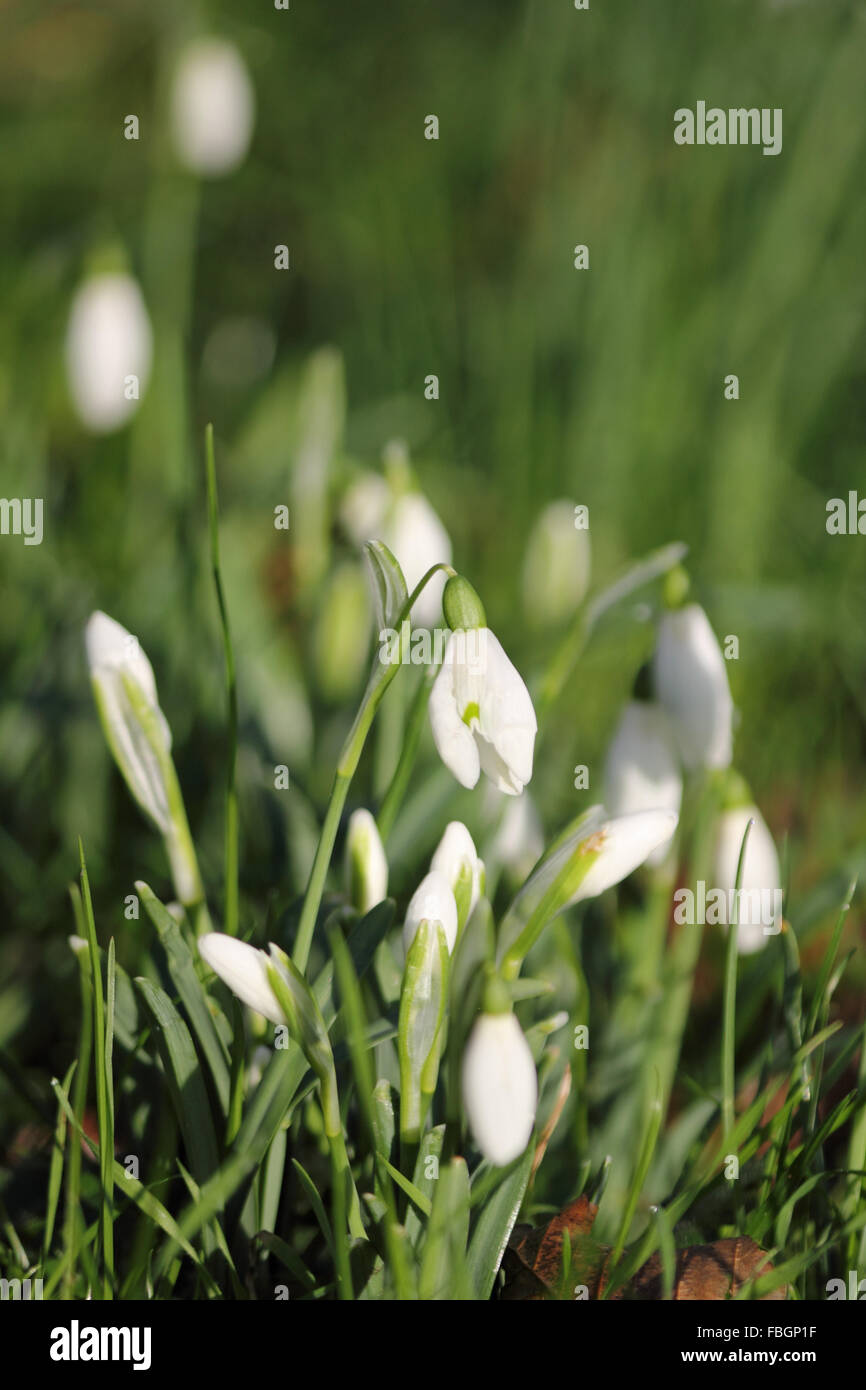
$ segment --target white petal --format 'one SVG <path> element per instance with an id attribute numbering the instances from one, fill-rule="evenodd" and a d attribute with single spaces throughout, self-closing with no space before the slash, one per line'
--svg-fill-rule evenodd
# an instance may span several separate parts
<path id="1" fill-rule="evenodd" d="M 386 898 L 388 885 L 388 864 L 376 821 L 367 809 L 358 809 L 350 816 L 346 839 L 346 858 L 350 887 L 359 892 L 360 896 L 355 905 L 360 913 L 366 913 Z"/>
<path id="2" fill-rule="evenodd" d="M 159 757 L 142 727 L 125 686 L 125 679 L 134 683 L 152 713 L 164 754 L 169 755 L 172 735 L 159 705 L 152 667 L 132 634 L 104 613 L 95 612 L 85 628 L 85 645 L 92 679 L 105 732 L 115 759 L 133 795 L 166 836 L 172 829 L 165 780 Z"/>
<path id="3" fill-rule="evenodd" d="M 683 762 L 688 768 L 701 767 L 726 768 L 731 762 L 733 708 L 724 658 L 705 612 L 698 604 L 691 604 L 677 611 L 666 613 L 660 621 L 653 668 L 656 691 L 659 699 L 670 715 Z"/>
<path id="4" fill-rule="evenodd" d="M 501 790 L 509 790 L 518 793 L 531 778 L 537 722 L 530 695 L 525 684 L 496 637 L 489 629 L 483 629 L 485 668 L 479 719 L 480 734 L 490 742 L 510 775 L 511 786 L 501 786 Z"/>
<path id="5" fill-rule="evenodd" d="M 462 1089 L 464 1105 L 473 1137 L 482 1155 L 492 1163 L 504 1167 L 524 1151 L 532 1133 L 537 1105 L 537 1075 L 530 1049 L 514 1014 L 482 1015 L 475 1022 L 464 1055 L 462 1065 Z"/>
<path id="6" fill-rule="evenodd" d="M 208 965 L 247 1006 L 275 1023 L 284 1024 L 285 1020 L 267 978 L 267 964 L 276 964 L 266 953 L 224 933 L 207 933 L 198 940 L 199 953 Z"/>
<path id="7" fill-rule="evenodd" d="M 682 779 L 678 755 L 667 715 L 661 707 L 652 702 L 632 701 L 625 708 L 608 750 L 604 771 L 605 805 L 612 816 L 654 809 L 672 810 L 679 816 L 682 794 Z M 669 841 L 659 846 L 646 860 L 652 865 L 662 864 L 670 847 Z"/>
<path id="8" fill-rule="evenodd" d="M 429 699 L 429 711 L 433 736 L 439 756 L 461 785 L 470 789 L 477 784 L 480 773 L 480 756 L 472 733 L 462 719 L 454 693 L 453 642 L 449 639 L 442 666 L 434 682 Z"/>
<path id="9" fill-rule="evenodd" d="M 437 921 L 443 926 L 450 953 L 453 949 L 456 940 L 458 919 L 456 902 L 450 884 L 442 873 L 432 870 L 423 880 L 413 895 L 407 909 L 403 932 L 403 941 L 407 954 L 421 920 Z"/>
<path id="10" fill-rule="evenodd" d="M 177 152 L 182 162 L 195 173 L 207 176 L 221 175 L 235 168 L 246 155 L 252 135 L 255 102 L 253 89 L 246 66 L 237 49 L 230 43 L 214 38 L 195 39 L 183 52 L 175 75 L 172 93 L 172 132 Z"/>
<path id="11" fill-rule="evenodd" d="M 91 674 L 97 671 L 126 672 L 136 680 L 152 704 L 157 704 L 157 690 L 152 666 L 139 644 L 138 639 L 120 624 L 102 611 L 97 610 L 91 616 L 85 628 L 85 647 Z"/>
<path id="12" fill-rule="evenodd" d="M 454 891 L 462 870 L 466 868 L 471 875 L 472 891 L 467 916 L 471 913 L 480 895 L 480 884 L 484 866 L 478 855 L 470 832 L 462 822 L 452 821 L 448 825 L 431 860 L 431 870 L 441 873 Z"/>
<path id="13" fill-rule="evenodd" d="M 778 857 L 772 836 L 758 808 L 753 805 L 723 811 L 719 819 L 714 867 L 715 881 L 712 886 L 729 893 L 735 888 L 738 863 L 744 834 L 749 820 L 754 820 L 746 846 L 737 916 L 739 920 L 737 939 L 740 954 L 749 954 L 762 949 L 781 926 L 780 914 L 776 910 L 780 894 L 780 873 Z"/>
<path id="14" fill-rule="evenodd" d="M 664 810 L 651 810 L 608 819 L 584 841 L 590 849 L 600 851 L 599 856 L 582 881 L 573 902 L 580 902 L 599 895 L 625 878 L 644 862 L 652 852 L 669 839 L 677 825 L 678 817 L 675 812 Z"/>

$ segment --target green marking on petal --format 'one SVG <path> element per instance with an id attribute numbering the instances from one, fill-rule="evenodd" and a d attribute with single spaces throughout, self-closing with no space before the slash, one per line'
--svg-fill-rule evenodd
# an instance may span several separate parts
<path id="1" fill-rule="evenodd" d="M 471 727 L 472 719 L 480 719 L 480 709 L 477 702 L 469 702 L 463 711 L 461 716 L 462 720 L 467 726 Z"/>

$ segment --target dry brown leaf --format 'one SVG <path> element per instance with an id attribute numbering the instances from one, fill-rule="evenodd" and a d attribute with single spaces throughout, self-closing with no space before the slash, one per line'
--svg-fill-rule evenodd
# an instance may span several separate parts
<path id="1" fill-rule="evenodd" d="M 601 1296 L 607 1283 L 612 1247 L 598 1243 L 591 1234 L 598 1208 L 582 1196 L 558 1213 L 545 1227 L 516 1226 L 502 1262 L 507 1281 L 500 1297 L 507 1300 L 538 1301 L 557 1297 L 562 1275 L 563 1236 L 567 1230 L 571 1244 L 574 1287 L 585 1286 L 591 1299 Z M 721 1301 L 732 1297 L 749 1278 L 773 1270 L 764 1251 L 749 1237 L 741 1236 L 678 1250 L 671 1298 L 676 1301 Z M 657 1252 L 643 1265 L 628 1285 L 611 1296 L 613 1300 L 662 1300 L 664 1291 L 663 1260 Z M 786 1295 L 784 1287 L 766 1295 L 764 1301 L 783 1300 Z"/>

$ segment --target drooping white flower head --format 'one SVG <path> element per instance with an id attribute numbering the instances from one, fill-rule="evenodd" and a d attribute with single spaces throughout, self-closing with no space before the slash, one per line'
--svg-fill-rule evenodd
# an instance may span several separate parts
<path id="1" fill-rule="evenodd" d="M 633 700 L 626 705 L 608 750 L 604 770 L 605 806 L 612 816 L 658 809 L 671 811 L 679 815 L 682 796 L 682 778 L 678 753 L 666 712 L 654 702 Z M 663 863 L 670 849 L 670 838 L 652 851 L 645 861 L 654 867 Z"/>
<path id="2" fill-rule="evenodd" d="M 590 542 L 588 529 L 575 529 L 574 506 L 569 500 L 559 500 L 548 505 L 537 518 L 528 539 L 523 568 L 523 605 L 528 619 L 537 627 L 554 625 L 573 616 L 586 594 L 590 576 Z"/>
<path id="3" fill-rule="evenodd" d="M 469 892 L 462 919 L 467 920 L 481 895 L 484 876 L 484 863 L 478 856 L 471 834 L 462 822 L 453 821 L 448 824 L 431 861 L 431 870 L 442 874 L 456 896 L 468 884 Z"/>
<path id="4" fill-rule="evenodd" d="M 171 748 L 171 732 L 159 705 L 153 669 L 136 638 L 119 623 L 100 610 L 90 616 L 85 631 L 85 647 L 92 682 L 105 732 L 116 761 L 134 797 L 164 835 L 170 834 L 171 822 L 164 769 L 159 760 L 159 748 L 168 756 Z M 143 729 L 140 710 L 135 708 L 136 696 L 141 700 L 144 713 L 152 718 L 151 731 L 159 742 L 156 750 Z"/>
<path id="5" fill-rule="evenodd" d="M 722 812 L 718 822 L 714 867 L 715 887 L 729 893 L 735 888 L 738 863 L 743 839 L 749 820 L 754 820 L 746 846 L 738 905 L 737 948 L 740 954 L 750 954 L 763 948 L 781 928 L 781 883 L 778 856 L 772 836 L 758 808 L 753 804 L 731 808 Z"/>
<path id="6" fill-rule="evenodd" d="M 287 1022 L 268 980 L 267 972 L 268 966 L 276 968 L 289 984 L 288 976 L 276 948 L 271 947 L 271 954 L 226 934 L 213 932 L 204 934 L 197 942 L 199 952 L 206 963 L 238 997 L 243 1003 L 275 1024 L 283 1024 Z"/>
<path id="7" fill-rule="evenodd" d="M 126 273 L 100 273 L 85 280 L 76 293 L 71 306 L 65 341 L 66 370 L 70 393 L 76 412 L 84 425 L 94 434 L 108 433 L 121 428 L 136 410 L 149 378 L 152 352 L 152 333 L 149 317 L 137 282 Z M 128 379 L 137 378 L 137 390 Z"/>
<path id="8" fill-rule="evenodd" d="M 350 816 L 346 839 L 346 871 L 350 896 L 353 904 L 360 913 L 365 914 L 387 897 L 388 879 L 388 864 L 376 821 L 367 809 L 358 809 Z"/>
<path id="9" fill-rule="evenodd" d="M 251 140 L 255 110 L 254 92 L 246 65 L 235 46 L 224 40 L 209 37 L 193 40 L 181 54 L 174 78 L 171 101 L 171 119 L 173 140 L 179 159 L 193 173 L 207 177 L 223 175 L 237 167 L 245 157 Z"/>
<path id="10" fill-rule="evenodd" d="M 413 895 L 407 908 L 403 931 L 403 942 L 407 956 L 421 921 L 439 922 L 444 930 L 449 953 L 453 950 L 456 941 L 458 921 L 457 905 L 449 882 L 443 873 L 433 870 L 425 876 Z"/>
<path id="11" fill-rule="evenodd" d="M 679 609 L 665 613 L 660 620 L 653 666 L 655 688 L 659 701 L 669 713 L 682 760 L 687 768 L 726 768 L 731 762 L 733 706 L 724 658 L 706 614 L 698 604 L 692 603 Z"/>
<path id="12" fill-rule="evenodd" d="M 610 817 L 604 808 L 599 807 L 586 825 L 586 837 L 582 842 L 589 852 L 597 853 L 598 857 L 583 878 L 571 903 L 575 904 L 598 896 L 620 882 L 646 861 L 653 852 L 668 842 L 678 823 L 678 814 L 672 810 L 656 809 Z"/>
<path id="13" fill-rule="evenodd" d="M 492 631 L 488 627 L 454 630 L 448 640 L 442 665 L 431 691 L 429 707 L 433 737 L 441 759 L 461 784 L 470 789 L 477 784 L 481 771 L 503 792 L 518 796 L 531 778 L 537 722 L 529 691 Z"/>
<path id="14" fill-rule="evenodd" d="M 514 1013 L 482 1013 L 473 1026 L 462 1061 L 462 1092 L 464 1106 L 472 1134 L 480 1152 L 488 1161 L 499 1166 L 507 1165 L 525 1150 L 534 1126 L 538 1093 L 536 1069 L 529 1046 Z"/>

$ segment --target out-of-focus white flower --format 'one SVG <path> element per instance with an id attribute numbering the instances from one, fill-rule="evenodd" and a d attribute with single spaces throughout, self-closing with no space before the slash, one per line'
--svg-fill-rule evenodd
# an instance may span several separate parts
<path id="1" fill-rule="evenodd" d="M 507 1165 L 525 1150 L 534 1126 L 538 1094 L 536 1070 L 530 1049 L 514 1013 L 481 1014 L 473 1026 L 462 1061 L 462 1087 L 463 1101 L 472 1134 L 480 1152 L 488 1161 L 499 1166 Z"/>
<path id="2" fill-rule="evenodd" d="M 612 816 L 657 809 L 669 810 L 679 815 L 682 796 L 682 779 L 678 754 L 668 718 L 664 710 L 656 703 L 634 700 L 626 705 L 608 750 L 604 771 L 605 805 Z M 671 841 L 667 840 L 651 852 L 646 862 L 653 866 L 661 865 L 669 852 Z"/>
<path id="3" fill-rule="evenodd" d="M 565 499 L 551 503 L 542 511 L 531 530 L 524 559 L 523 578 L 523 607 L 530 622 L 540 627 L 554 625 L 574 615 L 587 591 L 590 575 L 590 542 L 588 530 L 574 528 L 574 505 Z"/>
<path id="4" fill-rule="evenodd" d="M 268 981 L 267 970 L 269 965 L 276 969 L 288 981 L 288 975 L 274 947 L 270 954 L 227 934 L 213 932 L 205 934 L 198 939 L 198 950 L 204 961 L 237 996 L 243 1003 L 275 1024 L 286 1024 L 287 1020 Z"/>
<path id="5" fill-rule="evenodd" d="M 346 493 L 340 511 L 342 522 L 358 547 L 371 540 L 381 540 L 388 546 L 403 571 L 409 594 L 432 565 L 451 562 L 452 550 L 450 538 L 442 522 L 425 496 L 415 489 L 396 491 L 379 474 L 365 473 Z M 441 571 L 431 579 L 413 606 L 411 617 L 416 626 L 430 629 L 442 623 L 442 594 L 446 577 Z"/>
<path id="6" fill-rule="evenodd" d="M 247 68 L 236 46 L 224 40 L 209 37 L 193 40 L 181 53 L 175 73 L 171 99 L 172 134 L 178 157 L 193 173 L 204 176 L 218 176 L 229 172 L 240 164 L 248 151 L 253 129 L 255 109 L 254 92 Z"/>
<path id="7" fill-rule="evenodd" d="M 407 956 L 422 921 L 439 922 L 444 930 L 449 953 L 453 950 L 457 934 L 458 915 L 455 897 L 448 880 L 442 873 L 434 870 L 427 874 L 413 895 L 407 908 L 403 931 L 403 942 Z"/>
<path id="8" fill-rule="evenodd" d="M 248 1091 L 254 1090 L 260 1082 L 266 1068 L 273 1057 L 274 1053 L 272 1048 L 264 1045 L 260 1045 L 254 1049 L 253 1055 L 246 1070 L 245 1083 Z"/>
<path id="9" fill-rule="evenodd" d="M 152 334 L 150 322 L 138 284 L 129 274 L 112 272 L 93 275 L 83 282 L 73 298 L 66 334 L 65 351 L 68 384 L 74 407 L 83 424 L 93 433 L 109 433 L 123 425 L 136 410 L 149 378 L 152 352 Z"/>
<path id="10" fill-rule="evenodd" d="M 508 797 L 488 852 L 489 858 L 496 866 L 502 868 L 512 883 L 519 884 L 525 880 L 541 856 L 544 848 L 543 829 L 540 816 L 529 793 L 525 791 L 518 797 Z M 492 785 L 488 784 L 490 801 L 501 796 Z"/>
<path id="11" fill-rule="evenodd" d="M 483 890 L 484 878 L 484 863 L 478 856 L 471 834 L 462 822 L 453 821 L 448 824 L 431 861 L 431 870 L 441 873 L 450 886 L 458 903 L 458 916 L 461 922 L 467 921 Z"/>
<path id="12" fill-rule="evenodd" d="M 481 770 L 501 791 L 517 796 L 531 777 L 537 722 L 529 691 L 493 632 L 487 627 L 451 632 L 442 664 L 431 691 L 429 707 L 433 736 L 441 759 L 461 784 L 469 789 L 477 784 Z"/>
<path id="13" fill-rule="evenodd" d="M 714 886 L 730 894 L 735 889 L 738 862 L 744 836 L 749 820 L 753 822 L 746 845 L 740 891 L 737 901 L 737 947 L 740 954 L 750 954 L 763 948 L 771 936 L 779 933 L 782 924 L 780 871 L 778 857 L 773 838 L 758 808 L 752 804 L 722 811 L 718 824 L 714 866 L 715 880 Z"/>
<path id="14" fill-rule="evenodd" d="M 383 538 L 398 561 L 403 571 L 409 593 L 435 563 L 450 563 L 452 556 L 451 542 L 444 525 L 422 493 L 414 492 L 399 497 L 385 523 Z M 413 607 L 411 617 L 421 628 L 432 628 L 441 623 L 443 590 L 446 576 L 441 571 L 432 577 Z"/>
<path id="15" fill-rule="evenodd" d="M 171 731 L 159 705 L 153 669 L 136 638 L 120 624 L 101 611 L 93 612 L 85 628 L 85 647 L 98 712 L 109 747 L 132 795 L 164 836 L 177 895 L 187 905 L 200 901 L 203 893 L 195 855 L 171 755 Z"/>
<path id="16" fill-rule="evenodd" d="M 660 621 L 653 665 L 654 684 L 659 701 L 669 713 L 682 760 L 686 767 L 726 768 L 730 763 L 732 754 L 732 726 L 733 706 L 724 658 L 706 614 L 698 604 L 694 603 L 664 614 Z"/>
<path id="17" fill-rule="evenodd" d="M 388 885 L 388 864 L 376 821 L 367 809 L 358 809 L 350 816 L 346 839 L 346 871 L 349 895 L 354 906 L 360 913 L 365 914 L 386 898 Z"/>

